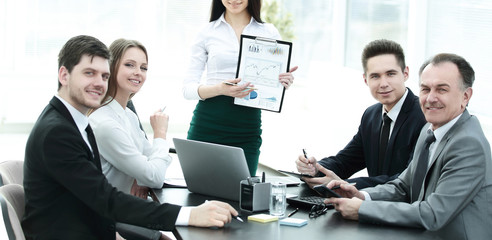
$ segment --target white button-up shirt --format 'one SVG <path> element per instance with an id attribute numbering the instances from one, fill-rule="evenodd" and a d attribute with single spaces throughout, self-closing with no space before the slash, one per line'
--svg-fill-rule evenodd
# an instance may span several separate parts
<path id="1" fill-rule="evenodd" d="M 190 64 L 184 80 L 183 94 L 186 99 L 193 100 L 199 100 L 201 99 L 198 93 L 198 88 L 201 84 L 210 85 L 214 85 L 225 80 L 234 79 L 236 75 L 240 45 L 234 30 L 225 20 L 223 13 L 220 18 L 215 21 L 211 22 L 199 33 L 195 42 L 192 48 L 192 52 Z M 244 29 L 242 34 L 274 39 L 280 39 L 281 37 L 277 29 L 272 24 L 264 23 L 259 23 L 252 18 L 250 22 Z M 201 78 L 206 65 L 207 66 L 206 79 L 201 83 Z"/>
<path id="2" fill-rule="evenodd" d="M 395 125 L 395 123 L 399 114 L 408 94 L 408 89 L 406 89 L 404 94 L 400 99 L 393 107 L 388 113 L 387 111 L 387 115 L 392 121 L 390 127 L 390 131 L 389 138 L 391 138 L 391 134 Z M 383 104 L 382 109 L 382 116 L 384 116 L 384 112 L 385 114 L 386 112 Z M 383 117 L 381 118 L 384 119 Z"/>
<path id="3" fill-rule="evenodd" d="M 154 138 L 152 146 L 146 138 L 144 132 L 140 129 L 137 115 L 127 108 L 124 109 L 115 99 L 107 105 L 100 108 L 89 116 L 89 120 L 95 136 L 100 154 L 102 170 L 111 184 L 119 190 L 129 194 L 135 178 L 139 185 L 154 188 L 161 188 L 164 182 L 166 170 L 173 159 L 169 155 L 169 145 L 167 141 L 161 138 Z"/>

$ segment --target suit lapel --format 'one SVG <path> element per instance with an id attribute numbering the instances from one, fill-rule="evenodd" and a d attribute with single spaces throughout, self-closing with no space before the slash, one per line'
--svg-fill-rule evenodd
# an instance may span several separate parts
<path id="1" fill-rule="evenodd" d="M 380 136 L 382 125 L 382 106 L 380 103 L 378 109 L 376 116 L 372 119 L 372 121 L 370 124 L 371 134 L 372 138 L 370 142 L 371 156 L 372 159 L 375 159 L 375 161 L 366 161 L 366 167 L 370 176 L 374 176 L 379 175 L 378 163 L 379 151 L 378 151 L 380 144 Z M 369 166 L 370 163 L 373 166 Z"/>
<path id="2" fill-rule="evenodd" d="M 410 89 L 408 89 L 408 93 L 396 120 L 388 143 L 385 157 L 383 167 L 383 172 L 381 173 L 387 173 L 390 167 L 391 163 L 392 154 L 390 154 L 394 149 L 395 140 L 403 124 L 407 119 L 412 108 L 411 107 L 415 96 Z M 389 152 L 387 151 L 390 150 Z"/>
<path id="3" fill-rule="evenodd" d="M 80 133 L 74 120 L 68 109 L 66 107 L 57 97 L 53 97 L 50 103 L 71 125 L 75 128 L 77 133 L 81 140 L 85 143 L 81 134 Z M 99 170 L 101 170 L 101 166 L 99 154 L 97 147 L 97 144 L 94 150 L 94 154 L 93 156 L 91 149 L 86 145 L 88 144 L 83 144 L 88 154 L 89 158 L 90 161 L 94 163 Z"/>
<path id="4" fill-rule="evenodd" d="M 430 169 L 441 154 L 441 153 L 452 136 L 456 131 L 455 130 L 455 129 L 460 127 L 463 123 L 471 117 L 468 112 L 469 111 L 465 110 L 462 115 L 459 119 L 448 131 L 444 136 L 443 138 L 437 147 L 432 159 L 430 159 L 430 166 L 428 169 Z M 429 171 L 426 174 L 426 175 L 430 172 Z"/>
<path id="5" fill-rule="evenodd" d="M 50 102 L 51 105 L 64 117 L 76 128 L 77 128 L 76 124 L 68 109 L 65 106 L 57 97 L 53 97 L 51 101 Z"/>
<path id="6" fill-rule="evenodd" d="M 430 163 L 424 178 L 424 189 L 421 189 L 419 197 L 419 200 L 422 200 L 425 195 L 425 191 L 427 187 L 427 182 L 430 177 L 429 174 L 433 171 L 431 171 L 435 164 L 438 159 L 442 159 L 440 157 L 443 151 L 447 145 L 451 138 L 456 132 L 455 129 L 458 128 L 471 117 L 466 108 L 462 115 L 458 120 L 448 131 L 444 136 L 439 143 L 432 158 L 433 159 L 429 159 Z"/>

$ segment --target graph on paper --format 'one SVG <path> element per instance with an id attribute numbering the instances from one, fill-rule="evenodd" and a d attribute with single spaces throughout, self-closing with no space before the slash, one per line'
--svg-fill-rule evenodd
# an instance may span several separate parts
<path id="1" fill-rule="evenodd" d="M 292 43 L 278 40 L 246 35 L 241 35 L 240 52 L 238 62 L 238 68 L 236 73 L 236 77 L 241 79 L 240 84 L 244 84 L 249 81 L 256 88 L 244 97 L 238 97 L 234 98 L 234 104 L 243 106 L 257 108 L 277 112 L 281 111 L 285 89 L 279 80 L 280 74 L 288 71 L 289 67 Z"/>
<path id="2" fill-rule="evenodd" d="M 243 81 L 250 82 L 256 86 L 262 86 L 275 87 L 273 88 L 279 87 L 280 83 L 278 77 L 281 71 L 281 63 L 265 60 L 252 58 L 248 58 L 244 67 Z"/>

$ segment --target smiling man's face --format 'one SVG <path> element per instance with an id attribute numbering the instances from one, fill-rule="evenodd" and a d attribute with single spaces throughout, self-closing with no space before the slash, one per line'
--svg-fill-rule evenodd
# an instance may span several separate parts
<path id="1" fill-rule="evenodd" d="M 436 65 L 432 64 L 427 65 L 422 72 L 420 79 L 420 92 L 419 97 L 421 107 L 427 121 L 427 122 L 431 123 L 434 130 L 444 125 L 462 113 L 465 109 L 472 95 L 472 89 L 468 88 L 464 89 L 462 78 L 456 65 L 450 62 L 443 62 Z"/>
<path id="2" fill-rule="evenodd" d="M 364 78 L 365 82 L 369 87 L 371 93 L 374 98 L 384 105 L 385 109 L 389 112 L 392 108 L 401 98 L 404 94 L 406 89 L 405 86 L 405 82 L 408 78 L 408 66 L 402 72 L 402 70 L 396 58 L 393 54 L 384 54 L 369 58 L 367 62 L 367 69 Z"/>
<path id="3" fill-rule="evenodd" d="M 76 64 L 70 73 L 63 65 L 59 71 L 59 80 L 62 86 L 59 92 L 60 97 L 61 97 L 82 113 L 85 114 L 92 108 L 96 108 L 100 107 L 102 99 L 106 94 L 110 72 L 108 59 L 102 57 L 96 56 L 83 55 L 77 65 Z"/>

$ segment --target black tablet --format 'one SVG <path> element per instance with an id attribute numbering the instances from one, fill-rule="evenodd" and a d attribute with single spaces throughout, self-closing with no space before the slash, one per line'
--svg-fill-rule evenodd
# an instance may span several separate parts
<path id="1" fill-rule="evenodd" d="M 317 185 L 313 187 L 313 191 L 314 189 L 317 193 L 326 198 L 334 197 L 338 198 L 342 198 L 341 197 L 339 194 L 328 188 L 324 185 Z"/>
<path id="2" fill-rule="evenodd" d="M 308 174 L 298 173 L 290 171 L 278 170 L 278 171 L 289 175 L 294 176 L 298 178 L 306 177 L 308 178 L 312 178 L 315 177 Z"/>

